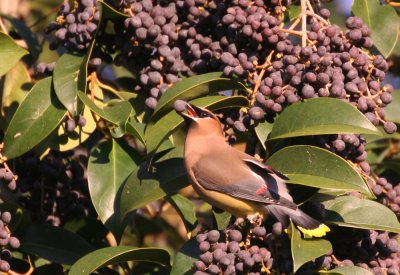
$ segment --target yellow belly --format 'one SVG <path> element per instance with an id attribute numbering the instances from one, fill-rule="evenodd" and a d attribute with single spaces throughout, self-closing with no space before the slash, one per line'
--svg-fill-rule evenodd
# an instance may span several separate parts
<path id="1" fill-rule="evenodd" d="M 193 187 L 200 197 L 210 204 L 226 211 L 232 214 L 236 217 L 245 217 L 248 215 L 254 214 L 258 212 L 263 213 L 266 211 L 263 204 L 242 199 L 238 199 L 229 195 L 224 194 L 216 191 L 208 190 L 204 188 L 196 182 L 192 182 Z"/>

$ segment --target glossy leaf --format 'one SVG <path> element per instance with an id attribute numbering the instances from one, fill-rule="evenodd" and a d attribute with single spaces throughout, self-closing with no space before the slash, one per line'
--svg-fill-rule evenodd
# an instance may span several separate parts
<path id="1" fill-rule="evenodd" d="M 30 74 L 24 64 L 20 61 L 4 76 L 2 84 L 1 103 L 1 112 L 0 116 L 1 122 L 1 128 L 5 131 L 16 110 L 25 97 L 32 86 Z"/>
<path id="2" fill-rule="evenodd" d="M 153 154 L 164 140 L 173 132 L 185 122 L 182 117 L 174 111 L 170 111 L 170 112 L 157 121 L 156 123 L 147 127 L 145 133 L 148 154 Z M 199 98 L 189 102 L 197 106 L 204 107 L 209 109 L 213 111 L 227 107 L 239 107 L 248 106 L 248 101 L 245 97 L 237 96 L 209 96 L 207 97 Z"/>
<path id="3" fill-rule="evenodd" d="M 143 145 L 146 145 L 145 140 L 144 134 L 145 128 L 145 124 L 140 123 L 135 120 L 135 118 L 131 117 L 128 121 L 126 125 L 126 132 L 137 138 Z"/>
<path id="4" fill-rule="evenodd" d="M 289 178 L 288 182 L 319 188 L 353 191 L 358 191 L 373 197 L 368 187 L 357 171 L 352 168 L 344 159 L 324 149 L 312 146 L 302 145 L 287 147 L 273 154 L 265 163 L 272 165 L 276 169 L 284 174 Z"/>
<path id="5" fill-rule="evenodd" d="M 63 226 L 63 228 L 73 233 L 77 234 L 86 240 L 94 247 L 97 249 L 102 248 L 109 245 L 103 240 L 109 237 L 109 231 L 97 217 L 93 216 L 91 217 L 75 218 L 66 222 Z"/>
<path id="6" fill-rule="evenodd" d="M 161 198 L 167 195 L 175 193 L 180 189 L 188 185 L 188 182 L 183 161 L 181 158 L 174 158 L 154 163 L 154 171 L 148 172 L 144 164 L 136 168 L 128 178 L 121 189 L 121 195 L 120 206 L 122 217 L 123 217 L 129 212 L 139 208 L 153 201 Z"/>
<path id="7" fill-rule="evenodd" d="M 125 129 L 128 120 L 132 112 L 132 107 L 129 102 L 125 101 L 120 101 L 108 106 L 101 107 L 97 106 L 94 102 L 90 100 L 90 98 L 80 91 L 78 91 L 78 95 L 81 101 L 89 108 L 95 113 L 102 118 L 109 122 Z"/>
<path id="8" fill-rule="evenodd" d="M 122 13 L 116 10 L 104 1 L 99 1 L 100 5 L 101 3 L 101 8 L 102 20 L 107 19 L 111 20 L 112 21 L 119 21 L 123 20 L 128 17 L 128 15 L 124 13 Z"/>
<path id="9" fill-rule="evenodd" d="M 96 40 L 93 40 L 91 45 L 87 53 L 86 54 L 82 63 L 79 71 L 77 84 L 78 92 L 84 93 L 83 94 L 85 95 L 87 91 L 88 71 L 88 64 L 95 45 L 96 44 Z M 80 97 L 79 98 L 82 100 Z M 79 97 L 79 93 L 78 94 Z"/>
<path id="10" fill-rule="evenodd" d="M 265 144 L 272 129 L 273 125 L 274 124 L 267 121 L 262 121 L 264 122 L 259 122 L 257 126 L 255 128 L 255 132 L 257 136 L 258 139 L 263 147 L 264 150 L 266 150 L 266 144 Z"/>
<path id="11" fill-rule="evenodd" d="M 342 275 L 372 275 L 374 274 L 370 271 L 366 269 L 356 266 L 343 266 L 345 267 L 340 267 L 325 271 L 325 270 L 320 271 L 321 274 Z"/>
<path id="12" fill-rule="evenodd" d="M 34 58 L 36 60 L 41 52 L 41 47 L 35 35 L 32 31 L 26 24 L 23 20 L 20 20 L 6 14 L 0 14 L 1 17 L 9 21 L 14 28 L 15 32 L 25 41 L 28 47 L 29 51 L 29 52 Z"/>
<path id="13" fill-rule="evenodd" d="M 192 238 L 184 244 L 174 258 L 172 268 L 170 275 L 190 275 L 194 273 L 193 266 L 196 261 L 197 261 L 200 254 L 199 246 L 195 238 Z"/>
<path id="14" fill-rule="evenodd" d="M 0 71 L 0 76 L 4 75 L 6 73 L 17 64 L 17 62 L 25 55 L 29 53 L 24 49 L 19 46 L 11 37 L 1 32 L 0 33 L 0 58 L 1 62 Z"/>
<path id="15" fill-rule="evenodd" d="M 300 5 L 293 4 L 291 5 L 290 5 L 287 11 L 287 15 L 288 15 L 290 21 L 294 20 L 295 19 L 299 16 L 300 16 L 301 12 L 301 8 Z"/>
<path id="16" fill-rule="evenodd" d="M 332 247 L 331 243 L 327 240 L 319 238 L 305 239 L 302 238 L 291 221 L 290 239 L 291 237 L 291 251 L 293 262 L 293 272 L 295 273 L 302 265 L 323 255 L 330 251 Z"/>
<path id="17" fill-rule="evenodd" d="M 389 5 L 382 5 L 379 0 L 354 0 L 352 8 L 352 13 L 357 16 L 361 18 L 366 25 L 370 28 L 371 32 L 371 37 L 373 41 L 376 48 L 387 58 L 393 50 L 396 44 L 398 35 L 398 23 L 397 14 L 395 9 Z"/>
<path id="18" fill-rule="evenodd" d="M 26 230 L 22 236 L 20 250 L 26 253 L 33 254 L 55 263 L 71 265 L 80 258 L 94 250 L 92 246 L 80 236 L 62 228 L 52 226 L 45 224 L 31 224 Z"/>
<path id="19" fill-rule="evenodd" d="M 379 135 L 380 131 L 360 112 L 350 104 L 338 99 L 330 98 L 314 98 L 303 102 L 299 102 L 292 105 L 285 109 L 282 113 L 276 120 L 270 134 L 270 139 L 276 139 L 302 136 L 344 133 L 365 134 L 372 134 Z"/>
<path id="20" fill-rule="evenodd" d="M 78 75 L 80 70 L 81 64 L 83 63 L 84 57 L 82 56 L 77 56 L 70 54 L 65 53 L 61 56 L 57 63 L 53 73 L 53 79 L 54 89 L 57 96 L 60 101 L 66 108 L 74 117 L 78 115 L 77 96 Z"/>
<path id="21" fill-rule="evenodd" d="M 398 233 L 400 233 L 400 224 L 394 212 L 385 206 L 377 202 L 358 198 L 354 196 L 343 196 L 328 200 L 322 202 L 325 208 L 326 215 L 325 220 L 328 223 L 332 223 L 341 226 L 367 229 L 388 231 Z"/>
<path id="22" fill-rule="evenodd" d="M 193 202 L 189 199 L 179 194 L 175 194 L 169 197 L 169 201 L 174 207 L 181 217 L 184 222 L 188 232 L 189 232 L 194 229 L 197 219 Z"/>
<path id="23" fill-rule="evenodd" d="M 67 151 L 75 148 L 80 145 L 90 137 L 92 133 L 96 130 L 97 125 L 95 115 L 91 112 L 89 108 L 84 108 L 83 116 L 86 120 L 86 124 L 82 127 L 78 125 L 77 126 L 72 133 L 65 130 L 65 125 L 61 124 L 52 142 L 49 143 L 49 147 L 56 150 L 61 151 Z"/>
<path id="24" fill-rule="evenodd" d="M 246 87 L 241 83 L 235 80 L 221 77 L 221 72 L 211 72 L 213 73 L 208 73 L 186 78 L 176 83 L 170 88 L 165 91 L 158 102 L 157 106 L 152 116 L 152 120 L 155 121 L 159 119 L 164 114 L 173 109 L 174 102 L 179 99 L 188 101 L 205 95 L 228 90 L 246 90 Z"/>
<path id="25" fill-rule="evenodd" d="M 389 121 L 392 121 L 397 123 L 400 124 L 400 111 L 399 113 L 400 107 L 400 90 L 394 90 L 392 93 L 392 101 L 388 106 L 384 108 L 385 115 L 385 119 Z"/>
<path id="26" fill-rule="evenodd" d="M 4 141 L 5 147 L 3 153 L 10 159 L 21 155 L 30 150 L 48 136 L 60 123 L 66 113 L 66 109 L 61 104 L 58 100 L 52 88 L 52 78 L 45 78 L 35 84 L 15 113 L 5 134 Z"/>
<path id="27" fill-rule="evenodd" d="M 116 247 L 110 247 L 104 248 L 94 251 L 80 259 L 72 266 L 69 272 L 70 275 L 85 275 L 90 274 L 100 268 L 104 267 L 108 265 L 131 261 L 143 261 L 157 263 L 163 265 L 170 265 L 170 255 L 166 250 L 158 248 L 133 248 L 129 246 L 118 246 Z"/>
<path id="28" fill-rule="evenodd" d="M 229 212 L 223 211 L 216 211 L 214 210 L 212 211 L 215 219 L 216 225 L 219 230 L 223 230 L 227 228 L 229 224 L 232 217 L 232 216 Z"/>
<path id="29" fill-rule="evenodd" d="M 120 188 L 126 179 L 138 165 L 140 161 L 138 153 L 121 141 L 111 139 L 103 142 L 93 149 L 89 158 L 88 169 L 88 180 L 89 190 L 92 202 L 100 219 L 115 236 L 117 240 L 120 238 L 124 227 L 120 218 L 119 204 L 119 197 L 118 193 Z"/>

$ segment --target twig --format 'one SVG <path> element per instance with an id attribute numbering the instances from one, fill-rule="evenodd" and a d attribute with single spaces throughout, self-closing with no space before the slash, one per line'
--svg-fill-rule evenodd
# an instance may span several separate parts
<path id="1" fill-rule="evenodd" d="M 306 13 L 307 15 L 315 18 L 326 25 L 329 26 L 330 24 L 329 22 L 317 14 L 310 11 L 306 11 Z"/>
<path id="2" fill-rule="evenodd" d="M 280 29 L 281 32 L 283 32 L 294 35 L 301 37 L 303 37 L 303 32 L 301 31 L 297 31 L 289 29 Z"/>
<path id="3" fill-rule="evenodd" d="M 292 30 L 297 27 L 298 24 L 300 23 L 301 17 L 297 17 L 296 19 L 288 29 L 288 30 Z"/>
<path id="4" fill-rule="evenodd" d="M 268 56 L 265 62 L 262 66 L 262 69 L 260 73 L 257 78 L 251 97 L 251 106 L 253 105 L 255 100 L 255 96 L 261 84 L 263 77 L 268 66 L 271 65 L 271 59 L 274 53 L 274 50 L 272 50 Z"/>
<path id="5" fill-rule="evenodd" d="M 302 37 L 302 47 L 305 47 L 307 42 L 307 7 L 307 3 L 306 5 L 307 0 L 301 0 L 301 17 L 302 23 L 301 27 Z"/>

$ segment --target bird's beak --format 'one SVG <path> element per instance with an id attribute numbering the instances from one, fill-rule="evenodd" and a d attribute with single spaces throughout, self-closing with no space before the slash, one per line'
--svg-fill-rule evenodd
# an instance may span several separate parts
<path id="1" fill-rule="evenodd" d="M 196 121 L 197 118 L 199 118 L 199 115 L 202 110 L 198 107 L 194 105 L 187 103 L 186 110 L 178 113 L 187 121 Z"/>

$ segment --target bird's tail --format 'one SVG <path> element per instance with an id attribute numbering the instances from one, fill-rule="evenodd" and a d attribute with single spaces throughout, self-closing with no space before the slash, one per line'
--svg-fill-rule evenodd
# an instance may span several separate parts
<path id="1" fill-rule="evenodd" d="M 293 209 L 277 205 L 267 205 L 266 207 L 269 212 L 279 220 L 285 228 L 289 226 L 289 217 L 299 230 L 304 234 L 313 237 L 321 237 L 326 235 L 326 233 L 330 231 L 329 227 L 313 218 L 299 209 Z"/>

